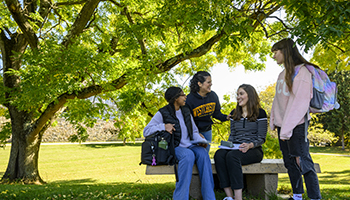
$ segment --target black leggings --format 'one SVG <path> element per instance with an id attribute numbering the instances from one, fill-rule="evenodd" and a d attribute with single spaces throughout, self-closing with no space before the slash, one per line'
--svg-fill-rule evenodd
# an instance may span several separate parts
<path id="1" fill-rule="evenodd" d="M 263 152 L 261 147 L 259 147 L 248 150 L 245 154 L 238 150 L 230 150 L 220 149 L 215 153 L 214 157 L 216 169 L 220 183 L 221 188 L 231 187 L 233 190 L 238 189 L 243 189 L 243 180 L 242 165 L 246 165 L 254 163 L 259 163 L 263 158 Z"/>

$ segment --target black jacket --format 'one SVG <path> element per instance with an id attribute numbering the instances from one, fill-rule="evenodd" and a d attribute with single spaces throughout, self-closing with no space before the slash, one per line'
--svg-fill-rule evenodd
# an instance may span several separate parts
<path id="1" fill-rule="evenodd" d="M 175 147 L 179 146 L 181 138 L 181 129 L 179 121 L 176 116 L 175 111 L 174 105 L 168 104 L 168 105 L 160 109 L 159 110 L 159 111 L 162 115 L 164 124 L 171 123 L 171 124 L 175 124 L 174 129 L 175 127 L 175 131 L 173 131 L 174 137 L 174 143 Z M 188 107 L 184 106 L 180 108 L 185 122 L 190 140 L 193 140 L 193 131 L 191 119 L 191 113 Z"/>

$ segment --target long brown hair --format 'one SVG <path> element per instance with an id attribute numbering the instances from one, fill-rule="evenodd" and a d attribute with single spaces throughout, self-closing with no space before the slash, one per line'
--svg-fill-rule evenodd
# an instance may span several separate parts
<path id="1" fill-rule="evenodd" d="M 319 68 L 318 66 L 314 64 L 309 62 L 300 54 L 298 49 L 297 49 L 296 45 L 293 40 L 289 38 L 286 38 L 279 41 L 272 46 L 271 51 L 273 52 L 279 50 L 281 51 L 284 57 L 284 62 L 283 64 L 286 71 L 285 76 L 285 81 L 288 87 L 290 93 L 291 92 L 292 93 L 293 80 L 293 76 L 295 72 L 294 67 L 301 64 L 305 63 L 306 64 L 312 65 L 317 68 Z"/>
<path id="2" fill-rule="evenodd" d="M 249 121 L 256 121 L 259 115 L 259 108 L 261 108 L 260 101 L 260 99 L 254 87 L 248 84 L 241 84 L 237 90 L 241 88 L 246 92 L 248 96 L 247 107 L 247 117 Z M 236 121 L 240 120 L 242 116 L 243 112 L 242 107 L 238 105 L 238 102 L 236 108 L 236 110 L 235 108 L 233 115 L 230 117 Z"/>

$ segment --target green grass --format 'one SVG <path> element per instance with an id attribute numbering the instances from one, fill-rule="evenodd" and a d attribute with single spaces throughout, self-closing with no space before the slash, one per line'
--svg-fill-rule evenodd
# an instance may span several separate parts
<path id="1" fill-rule="evenodd" d="M 68 145 L 42 145 L 40 150 L 39 161 L 39 171 L 42 177 L 48 183 L 44 185 L 23 185 L 19 184 L 7 185 L 0 185 L 0 199 L 112 199 L 171 199 L 173 191 L 175 187 L 175 179 L 173 175 L 165 175 L 159 176 L 145 175 L 145 165 L 139 165 L 140 159 L 140 144 L 127 144 L 125 147 L 120 144 L 86 144 L 76 145 L 70 144 Z M 324 199 L 350 199 L 350 157 L 315 154 L 312 154 L 314 161 L 320 164 L 322 172 L 319 176 L 320 180 L 321 191 Z M 3 175 L 6 169 L 10 151 L 10 147 L 8 145 L 4 150 L 0 148 L 0 176 Z M 279 174 L 279 189 L 290 191 L 290 186 L 287 174 Z M 349 155 L 349 151 L 345 152 L 344 151 L 338 152 L 339 149 L 330 148 L 326 151 L 322 148 L 310 148 L 311 152 L 331 153 Z M 216 195 L 217 199 L 223 199 L 225 195 L 217 190 Z M 244 199 L 258 199 L 254 197 L 247 197 Z M 211 155 L 215 153 L 215 148 L 212 148 Z"/>

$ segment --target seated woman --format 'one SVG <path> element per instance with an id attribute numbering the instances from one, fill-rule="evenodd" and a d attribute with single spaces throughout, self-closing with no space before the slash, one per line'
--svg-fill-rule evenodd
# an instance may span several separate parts
<path id="1" fill-rule="evenodd" d="M 185 105 L 186 99 L 187 98 L 181 88 L 177 87 L 169 87 L 165 93 L 165 98 L 169 104 L 160 109 L 154 116 L 145 128 L 143 133 L 145 137 L 152 134 L 157 131 L 161 131 L 165 130 L 171 134 L 174 134 L 175 154 L 179 162 L 178 165 L 178 174 L 179 180 L 176 184 L 176 187 L 173 196 L 173 200 L 183 200 L 189 198 L 189 191 L 192 175 L 192 169 L 195 162 L 197 165 L 201 182 L 201 189 L 203 200 L 215 200 L 214 185 L 210 158 L 205 148 L 207 144 L 192 145 L 191 141 L 203 141 L 204 139 L 200 136 L 190 111 Z"/>
<path id="2" fill-rule="evenodd" d="M 261 108 L 258 95 L 255 89 L 251 85 L 243 84 L 237 89 L 237 106 L 231 113 L 231 132 L 228 140 L 233 143 L 240 144 L 239 150 L 234 150 L 220 149 L 215 153 L 214 157 L 216 169 L 220 183 L 220 187 L 224 189 L 227 197 L 223 200 L 233 200 L 233 193 L 232 188 L 234 191 L 234 196 L 235 200 L 242 200 L 243 178 L 242 165 L 246 165 L 260 162 L 263 158 L 263 152 L 261 146 L 265 141 L 267 130 L 267 116 L 265 111 Z"/>

